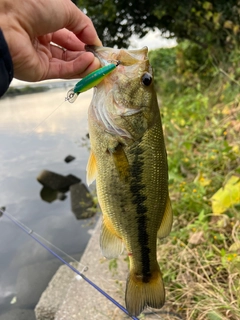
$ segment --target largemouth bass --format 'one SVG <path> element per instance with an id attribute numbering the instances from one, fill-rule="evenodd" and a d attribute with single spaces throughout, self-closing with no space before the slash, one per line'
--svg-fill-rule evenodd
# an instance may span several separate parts
<path id="1" fill-rule="evenodd" d="M 100 244 L 104 257 L 113 258 L 121 254 L 125 244 L 130 262 L 130 272 L 127 280 L 125 297 L 126 307 L 130 315 L 138 316 L 146 306 L 161 308 L 165 301 L 165 291 L 160 269 L 156 257 L 156 249 L 157 237 L 162 238 L 169 234 L 172 224 L 172 214 L 168 188 L 168 167 L 159 108 L 153 82 L 153 73 L 147 57 L 148 47 L 138 50 L 115 49 L 102 47 L 87 47 L 86 49 L 93 52 L 99 59 L 102 66 L 116 61 L 118 65 L 95 89 L 93 97 L 89 110 L 89 128 L 91 147 L 91 152 L 87 168 L 87 180 L 89 184 L 96 178 L 98 200 L 102 211 L 102 226 L 100 238 Z"/>

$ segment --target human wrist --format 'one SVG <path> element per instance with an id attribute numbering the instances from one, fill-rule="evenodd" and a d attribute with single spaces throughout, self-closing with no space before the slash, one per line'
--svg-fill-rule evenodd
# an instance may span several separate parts
<path id="1" fill-rule="evenodd" d="M 7 43 L 4 36 L 2 31 L 0 27 L 0 97 L 6 92 L 13 78 L 13 65 L 12 60 Z"/>
<path id="2" fill-rule="evenodd" d="M 14 20 L 8 15 L 4 14 L 0 14 L 0 27 L 2 31 L 3 35 L 8 47 L 9 51 L 12 57 L 12 53 L 14 46 L 14 40 L 12 34 L 12 30 L 16 29 L 16 25 L 14 28 Z"/>

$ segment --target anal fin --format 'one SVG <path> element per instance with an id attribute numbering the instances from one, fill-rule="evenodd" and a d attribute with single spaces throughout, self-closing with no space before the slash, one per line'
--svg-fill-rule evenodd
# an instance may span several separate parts
<path id="1" fill-rule="evenodd" d="M 169 234 L 171 230 L 173 220 L 173 216 L 172 212 L 171 203 L 169 196 L 168 197 L 166 205 L 165 210 L 161 224 L 157 234 L 158 239 L 159 238 L 163 238 L 169 235 Z"/>
<path id="2" fill-rule="evenodd" d="M 124 247 L 124 245 L 121 239 L 108 228 L 104 220 L 105 219 L 103 219 L 100 237 L 100 245 L 102 252 L 105 257 L 109 259 L 118 257 L 123 251 Z"/>

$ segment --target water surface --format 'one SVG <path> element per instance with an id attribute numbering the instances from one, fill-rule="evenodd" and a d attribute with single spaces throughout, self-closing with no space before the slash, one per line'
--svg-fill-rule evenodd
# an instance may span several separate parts
<path id="1" fill-rule="evenodd" d="M 92 91 L 80 95 L 74 105 L 64 101 L 67 92 L 62 89 L 54 89 L 46 92 L 9 98 L 0 100 L 0 207 L 5 206 L 8 212 L 45 238 L 69 254 L 74 255 L 78 258 L 85 248 L 90 236 L 88 230 L 92 228 L 96 219 L 79 221 L 75 217 L 71 211 L 70 200 L 70 193 L 65 201 L 57 200 L 50 204 L 41 200 L 40 193 L 42 186 L 35 180 L 41 170 L 47 169 L 64 175 L 73 174 L 85 181 L 85 170 L 89 152 L 87 146 L 88 142 L 85 136 L 88 132 L 87 123 L 87 110 L 91 100 Z M 40 293 L 36 287 L 42 290 L 52 274 L 59 264 L 42 248 L 15 226 L 4 215 L 0 220 L 0 314 L 15 308 L 33 309 Z M 76 160 L 68 164 L 63 161 L 68 154 L 75 156 Z M 55 113 L 47 117 L 59 106 Z"/>

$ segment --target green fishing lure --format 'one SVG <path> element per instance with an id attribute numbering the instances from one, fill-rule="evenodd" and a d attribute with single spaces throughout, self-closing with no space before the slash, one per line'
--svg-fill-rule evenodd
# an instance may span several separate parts
<path id="1" fill-rule="evenodd" d="M 68 102 L 72 103 L 75 101 L 79 94 L 92 88 L 97 85 L 110 73 L 118 66 L 120 62 L 118 60 L 116 64 L 112 63 L 109 64 L 89 74 L 84 78 L 79 81 L 74 87 L 74 88 L 68 91 L 66 99 Z"/>

